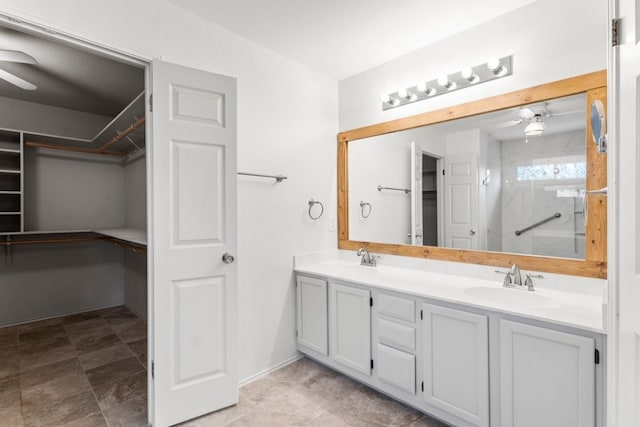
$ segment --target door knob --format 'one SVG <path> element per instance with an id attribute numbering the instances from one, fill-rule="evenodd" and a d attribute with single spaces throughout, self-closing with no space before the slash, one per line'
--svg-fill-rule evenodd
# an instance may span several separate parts
<path id="1" fill-rule="evenodd" d="M 228 264 L 233 263 L 235 259 L 234 256 L 227 252 L 222 255 L 222 260 L 223 262 Z"/>
<path id="2" fill-rule="evenodd" d="M 476 233 L 476 229 L 470 229 L 469 231 L 470 235 L 475 235 Z"/>

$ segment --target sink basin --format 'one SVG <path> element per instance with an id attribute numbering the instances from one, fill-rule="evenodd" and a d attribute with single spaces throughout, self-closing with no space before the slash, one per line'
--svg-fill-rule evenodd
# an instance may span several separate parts
<path id="1" fill-rule="evenodd" d="M 337 268 L 342 272 L 347 273 L 365 274 L 376 273 L 379 271 L 376 267 L 360 265 L 361 264 L 355 264 L 353 265 L 341 265 Z"/>
<path id="2" fill-rule="evenodd" d="M 550 298 L 535 292 L 531 292 L 524 290 L 506 288 L 488 287 L 473 287 L 464 289 L 464 292 L 473 297 L 484 301 L 491 302 L 516 308 L 519 307 L 538 307 L 543 306 L 550 302 Z"/>

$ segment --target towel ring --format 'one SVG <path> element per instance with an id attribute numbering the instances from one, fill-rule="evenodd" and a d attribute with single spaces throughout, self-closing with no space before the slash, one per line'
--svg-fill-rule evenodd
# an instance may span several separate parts
<path id="1" fill-rule="evenodd" d="M 322 203 L 313 199 L 310 199 L 308 203 L 309 203 L 309 208 L 308 213 L 309 217 L 313 220 L 317 220 L 318 219 L 322 216 L 324 211 L 324 207 Z M 321 205 L 320 206 L 321 210 L 319 215 L 315 216 L 312 215 L 312 209 L 314 205 L 316 205 L 317 204 Z"/>
<path id="2" fill-rule="evenodd" d="M 360 202 L 361 211 L 361 215 L 363 218 L 367 218 L 370 216 L 372 209 L 371 204 L 367 202 L 361 201 Z M 368 208 L 368 212 L 365 216 L 365 212 L 367 206 Z"/>

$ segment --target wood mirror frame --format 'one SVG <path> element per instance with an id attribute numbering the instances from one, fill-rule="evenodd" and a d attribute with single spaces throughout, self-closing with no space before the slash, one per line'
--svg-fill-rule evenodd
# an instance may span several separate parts
<path id="1" fill-rule="evenodd" d="M 348 145 L 350 141 L 381 135 L 519 106 L 586 92 L 587 103 L 586 114 L 586 153 L 587 167 L 586 190 L 596 190 L 607 186 L 607 155 L 597 153 L 597 148 L 591 140 L 590 104 L 598 98 L 606 105 L 607 75 L 605 70 L 558 81 L 429 112 L 338 133 L 338 249 L 354 250 L 363 247 L 371 252 L 495 266 L 507 268 L 516 263 L 522 269 L 597 278 L 607 278 L 607 220 L 606 196 L 592 195 L 587 198 L 588 218 L 585 234 L 585 260 L 531 255 L 457 249 L 441 247 L 390 244 L 349 240 Z"/>

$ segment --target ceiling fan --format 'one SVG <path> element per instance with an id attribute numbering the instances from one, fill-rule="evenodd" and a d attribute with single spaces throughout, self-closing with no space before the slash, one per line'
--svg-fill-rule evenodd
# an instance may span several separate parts
<path id="1" fill-rule="evenodd" d="M 547 108 L 547 103 L 543 103 L 520 108 L 514 112 L 517 118 L 491 126 L 495 129 L 504 128 L 526 123 L 525 134 L 529 136 L 541 135 L 546 127 L 543 119 L 551 117 L 580 113 L 585 113 L 582 110 L 566 111 L 555 113 L 551 113 Z"/>
<path id="2" fill-rule="evenodd" d="M 35 65 L 37 62 L 33 57 L 21 51 L 4 50 L 0 49 L 0 62 L 9 62 L 27 64 Z M 24 90 L 33 90 L 37 89 L 37 86 L 7 71 L 0 68 L 0 79 L 4 80 Z"/>

